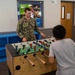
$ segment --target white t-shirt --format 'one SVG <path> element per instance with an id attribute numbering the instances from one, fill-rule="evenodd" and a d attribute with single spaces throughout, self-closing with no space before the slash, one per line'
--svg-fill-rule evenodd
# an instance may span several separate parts
<path id="1" fill-rule="evenodd" d="M 69 72 L 67 71 L 69 69 L 73 69 L 74 68 L 75 70 L 75 47 L 75 43 L 70 39 L 61 39 L 63 40 L 59 40 L 57 41 L 52 43 L 49 50 L 49 57 L 54 57 L 54 55 L 57 61 L 57 65 L 59 72 L 61 71 L 62 73 L 61 74 L 61 75 L 65 75 L 66 74 L 65 73 Z M 66 71 L 68 72 L 66 72 L 63 74 L 62 74 L 64 71 Z M 66 75 L 69 75 L 67 73 Z M 74 69 L 74 73 L 75 71 Z M 60 75 L 59 73 L 58 75 Z M 70 72 L 69 74 L 70 75 Z M 63 70 L 63 72 L 62 71 Z"/>

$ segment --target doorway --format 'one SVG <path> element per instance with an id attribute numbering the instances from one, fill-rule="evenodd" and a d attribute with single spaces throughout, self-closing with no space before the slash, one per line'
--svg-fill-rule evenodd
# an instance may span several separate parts
<path id="1" fill-rule="evenodd" d="M 60 23 L 65 27 L 66 31 L 66 38 L 72 38 L 72 32 L 73 28 L 72 30 L 73 26 L 73 2 L 61 2 L 61 22 Z"/>

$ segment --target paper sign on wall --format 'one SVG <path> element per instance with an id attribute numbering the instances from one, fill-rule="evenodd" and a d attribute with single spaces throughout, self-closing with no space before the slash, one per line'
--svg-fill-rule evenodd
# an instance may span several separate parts
<path id="1" fill-rule="evenodd" d="M 67 13 L 67 19 L 70 19 L 70 15 L 71 17 L 70 13 Z"/>

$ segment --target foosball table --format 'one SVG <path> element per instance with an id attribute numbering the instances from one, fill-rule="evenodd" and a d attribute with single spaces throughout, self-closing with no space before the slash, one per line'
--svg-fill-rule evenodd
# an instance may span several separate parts
<path id="1" fill-rule="evenodd" d="M 50 72 L 56 70 L 56 62 L 55 60 L 54 64 L 50 65 L 52 64 L 49 64 L 49 60 L 48 57 L 50 44 L 56 40 L 52 38 L 46 38 L 48 39 L 43 39 L 34 41 L 20 42 L 21 43 L 7 44 L 6 47 L 6 51 L 7 65 L 11 74 L 12 75 L 42 75 L 48 72 Z"/>

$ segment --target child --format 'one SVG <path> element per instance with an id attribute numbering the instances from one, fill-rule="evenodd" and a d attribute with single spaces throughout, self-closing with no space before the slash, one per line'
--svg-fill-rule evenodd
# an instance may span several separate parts
<path id="1" fill-rule="evenodd" d="M 71 39 L 67 38 L 65 38 L 66 32 L 65 28 L 61 25 L 58 25 L 54 27 L 52 33 L 53 31 L 53 35 L 56 39 L 56 41 L 51 44 L 49 52 L 49 62 L 52 64 L 54 61 L 54 56 L 56 58 L 57 64 L 57 70 L 56 75 L 75 75 L 75 44 Z"/>

